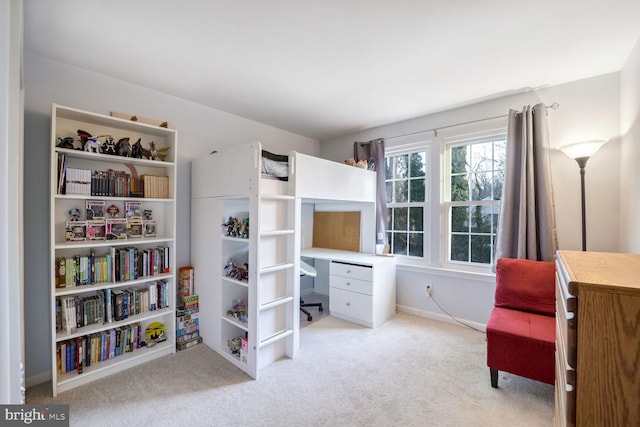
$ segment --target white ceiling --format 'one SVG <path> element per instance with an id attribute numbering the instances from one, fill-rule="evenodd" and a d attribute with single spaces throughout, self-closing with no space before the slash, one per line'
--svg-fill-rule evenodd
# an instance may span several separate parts
<path id="1" fill-rule="evenodd" d="M 640 0 L 386 0 L 189 0 L 24 0 L 25 50 L 189 100 L 319 140 L 533 88 L 557 84 L 620 70 L 640 35 Z"/>

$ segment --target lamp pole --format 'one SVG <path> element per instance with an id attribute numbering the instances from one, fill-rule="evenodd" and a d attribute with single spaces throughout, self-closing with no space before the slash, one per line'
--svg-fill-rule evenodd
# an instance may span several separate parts
<path id="1" fill-rule="evenodd" d="M 590 157 L 580 157 L 575 159 L 578 164 L 580 169 L 581 181 L 581 208 L 582 230 L 582 251 L 586 251 L 586 205 L 585 194 L 586 196 L 585 187 L 585 170 L 586 164 Z"/>

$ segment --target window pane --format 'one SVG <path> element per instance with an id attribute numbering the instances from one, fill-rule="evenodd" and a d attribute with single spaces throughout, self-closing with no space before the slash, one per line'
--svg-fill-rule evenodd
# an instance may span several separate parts
<path id="1" fill-rule="evenodd" d="M 425 202 L 425 179 L 411 179 L 410 182 L 410 202 Z"/>
<path id="2" fill-rule="evenodd" d="M 477 205 L 470 207 L 472 213 L 471 218 L 471 228 L 472 232 L 483 233 L 491 233 L 492 229 L 493 214 L 493 206 L 484 205 L 484 206 Z"/>
<path id="3" fill-rule="evenodd" d="M 393 169 L 394 157 L 386 157 L 385 160 L 385 179 L 388 180 L 393 178 Z"/>
<path id="4" fill-rule="evenodd" d="M 471 171 L 475 172 L 490 171 L 493 169 L 493 142 L 486 142 L 484 143 L 474 144 L 470 146 L 471 150 Z"/>
<path id="5" fill-rule="evenodd" d="M 467 146 L 460 146 L 451 148 L 451 174 L 467 173 Z"/>
<path id="6" fill-rule="evenodd" d="M 387 208 L 387 219 L 386 228 L 387 230 L 391 230 L 393 229 L 392 225 L 393 213 L 393 208 Z"/>
<path id="7" fill-rule="evenodd" d="M 451 201 L 465 201 L 469 200 L 469 196 L 468 191 L 469 186 L 468 181 L 466 175 L 456 175 L 451 177 Z"/>
<path id="8" fill-rule="evenodd" d="M 393 232 L 393 253 L 400 255 L 408 255 L 407 244 L 407 237 L 408 233 L 401 233 Z"/>
<path id="9" fill-rule="evenodd" d="M 399 179 L 408 178 L 408 155 L 403 155 L 395 157 L 394 178 Z"/>
<path id="10" fill-rule="evenodd" d="M 400 208 L 394 208 L 393 230 L 396 231 L 400 230 L 401 231 L 407 231 L 407 212 L 408 208 L 404 207 Z"/>
<path id="11" fill-rule="evenodd" d="M 423 233 L 409 233 L 409 255 L 412 256 L 423 257 Z"/>
<path id="12" fill-rule="evenodd" d="M 394 196 L 393 201 L 400 203 L 408 201 L 408 180 L 403 180 L 401 181 L 394 181 Z"/>
<path id="13" fill-rule="evenodd" d="M 394 202 L 393 195 L 393 181 L 387 181 L 386 184 L 386 198 L 388 203 L 393 202 Z"/>
<path id="14" fill-rule="evenodd" d="M 473 181 L 472 186 L 472 200 L 490 200 L 492 196 L 492 172 L 485 172 L 483 173 L 477 173 L 472 176 Z"/>
<path id="15" fill-rule="evenodd" d="M 464 206 L 455 206 L 451 208 L 451 232 L 468 232 L 469 230 L 468 211 L 468 207 Z"/>
<path id="16" fill-rule="evenodd" d="M 421 152 L 419 153 L 412 153 L 410 156 L 410 168 L 409 173 L 410 171 L 409 177 L 421 177 L 425 176 L 425 171 L 426 153 Z"/>
<path id="17" fill-rule="evenodd" d="M 487 264 L 491 262 L 491 251 L 492 253 L 491 240 L 492 242 L 491 236 L 481 235 L 471 235 L 471 261 L 478 263 L 485 263 Z"/>
<path id="18" fill-rule="evenodd" d="M 424 231 L 423 225 L 424 211 L 424 207 L 410 207 L 409 210 L 410 216 L 409 231 Z"/>
<path id="19" fill-rule="evenodd" d="M 451 235 L 451 261 L 469 261 L 469 235 Z"/>

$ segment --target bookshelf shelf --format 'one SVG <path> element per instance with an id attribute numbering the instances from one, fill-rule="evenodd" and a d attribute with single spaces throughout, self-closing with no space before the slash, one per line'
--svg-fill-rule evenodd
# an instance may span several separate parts
<path id="1" fill-rule="evenodd" d="M 53 104 L 52 109 L 50 152 L 50 308 L 52 391 L 54 395 L 175 351 L 176 266 L 175 257 L 177 150 L 177 131 Z M 79 360 L 85 359 L 88 343 L 98 338 L 106 345 L 108 336 L 117 332 L 141 343 L 148 341 L 150 345 L 83 367 L 81 375 L 77 373 Z M 163 159 L 139 158 L 81 150 L 81 130 L 95 136 L 101 148 L 106 147 L 109 135 L 113 142 L 127 141 L 131 147 L 138 141 L 143 155 L 148 155 L 151 141 L 162 151 Z M 115 310 L 129 310 L 129 316 L 119 321 L 89 324 L 93 318 L 109 319 L 108 310 L 115 319 Z M 146 329 L 160 330 L 156 322 L 162 325 L 166 341 L 152 346 L 154 335 L 146 336 Z M 122 223 L 112 226 L 106 219 L 116 216 Z M 71 142 L 75 149 L 60 146 L 64 141 Z M 97 223 L 88 223 L 83 231 L 83 222 L 94 219 Z M 72 214 L 80 215 L 75 217 L 80 223 L 72 222 Z M 62 354 L 68 347 L 76 352 Z M 150 310 L 153 303 L 159 308 Z"/>

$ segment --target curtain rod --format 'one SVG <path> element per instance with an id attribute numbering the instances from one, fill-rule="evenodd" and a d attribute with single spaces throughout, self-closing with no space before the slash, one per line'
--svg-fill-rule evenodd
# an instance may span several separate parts
<path id="1" fill-rule="evenodd" d="M 434 132 L 436 137 L 439 130 L 470 124 L 491 120 L 495 119 L 508 117 L 508 114 L 504 114 L 502 115 L 496 116 L 474 120 L 455 124 L 447 125 L 429 129 L 409 133 L 388 137 L 382 139 L 389 140 L 409 136 L 415 135 L 428 132 Z M 546 105 L 547 109 L 557 110 L 559 107 L 559 103 L 555 102 L 550 105 Z"/>

